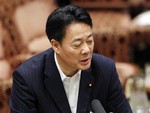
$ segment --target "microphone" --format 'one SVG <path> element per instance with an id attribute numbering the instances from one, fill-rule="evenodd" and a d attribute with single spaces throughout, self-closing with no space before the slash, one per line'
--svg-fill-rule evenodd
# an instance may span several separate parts
<path id="1" fill-rule="evenodd" d="M 99 100 L 98 99 L 94 99 L 91 103 L 91 105 L 94 111 L 94 113 L 106 113 L 106 112 L 103 107 Z"/>

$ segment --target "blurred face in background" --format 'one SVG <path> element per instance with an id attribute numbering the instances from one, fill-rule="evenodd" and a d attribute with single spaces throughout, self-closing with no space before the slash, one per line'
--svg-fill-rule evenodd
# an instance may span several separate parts
<path id="1" fill-rule="evenodd" d="M 94 45 L 94 41 L 92 32 L 92 28 L 88 25 L 84 23 L 72 23 L 66 27 L 66 33 L 61 43 L 60 43 L 53 39 L 51 41 L 53 47 L 56 53 L 57 59 L 60 66 L 62 70 L 67 76 L 71 76 L 77 72 L 79 70 L 85 70 L 89 68 L 91 64 L 92 54 Z"/>

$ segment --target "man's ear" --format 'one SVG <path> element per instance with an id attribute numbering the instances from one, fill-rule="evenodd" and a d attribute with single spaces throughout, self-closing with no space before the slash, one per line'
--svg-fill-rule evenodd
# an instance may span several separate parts
<path id="1" fill-rule="evenodd" d="M 53 49 L 56 53 L 60 53 L 59 52 L 60 45 L 59 42 L 54 39 L 53 38 L 50 42 Z"/>

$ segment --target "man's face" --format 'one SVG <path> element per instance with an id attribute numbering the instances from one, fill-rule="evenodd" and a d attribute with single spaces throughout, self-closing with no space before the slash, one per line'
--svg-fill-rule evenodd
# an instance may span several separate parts
<path id="1" fill-rule="evenodd" d="M 61 68 L 64 72 L 65 74 L 70 73 L 74 73 L 78 70 L 85 70 L 89 68 L 91 64 L 92 55 L 94 44 L 93 36 L 92 32 L 92 28 L 88 25 L 83 23 L 74 23 L 68 26 L 67 26 L 66 30 L 66 34 L 61 44 L 58 44 L 56 55 L 57 53 L 57 56 L 58 62 Z"/>

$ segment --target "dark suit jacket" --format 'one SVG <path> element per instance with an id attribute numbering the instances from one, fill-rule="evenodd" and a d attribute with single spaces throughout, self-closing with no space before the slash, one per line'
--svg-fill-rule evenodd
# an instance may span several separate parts
<path id="1" fill-rule="evenodd" d="M 53 49 L 49 49 L 44 52 L 40 54 L 33 57 L 26 61 L 14 71 L 13 76 L 13 83 L 11 95 L 10 100 L 10 105 L 11 113 L 71 113 L 71 112 L 65 91 L 57 68 L 54 59 L 54 53 Z M 81 72 L 81 76 L 79 93 L 77 109 L 77 113 L 88 113 L 92 111 L 91 104 L 92 99 L 99 99 L 103 106 L 107 112 L 113 111 L 113 113 L 130 113 L 132 112 L 123 92 L 116 70 L 114 62 L 110 59 L 98 54 L 93 54 L 92 62 L 91 67 L 87 70 Z M 92 86 L 88 85 L 92 83 Z"/>

